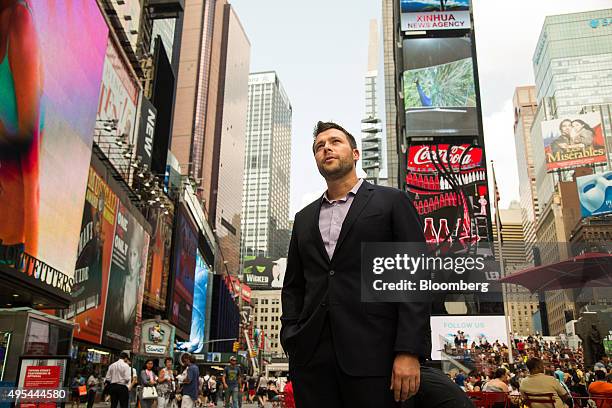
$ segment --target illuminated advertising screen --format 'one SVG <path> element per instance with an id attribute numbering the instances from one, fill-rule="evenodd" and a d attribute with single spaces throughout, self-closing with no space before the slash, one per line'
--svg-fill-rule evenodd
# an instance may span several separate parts
<path id="1" fill-rule="evenodd" d="M 185 209 L 181 207 L 176 220 L 175 241 L 175 247 L 173 260 L 174 284 L 171 300 L 170 321 L 178 328 L 186 333 L 190 332 L 192 316 L 192 311 L 194 291 L 194 278 L 196 266 L 196 253 L 198 246 L 198 236 L 195 227 L 193 226 Z"/>
<path id="2" fill-rule="evenodd" d="M 401 0 L 400 3 L 401 11 L 410 13 L 419 12 L 446 11 L 469 11 L 469 0 Z"/>
<path id="3" fill-rule="evenodd" d="M 244 259 L 243 279 L 244 283 L 254 290 L 271 289 L 278 289 L 282 288 L 287 264 L 287 258 L 274 258 L 259 256 L 246 256 Z"/>
<path id="4" fill-rule="evenodd" d="M 432 349 L 431 356 L 432 360 L 442 360 L 442 351 L 450 352 L 449 348 L 454 344 L 455 337 L 459 336 L 467 341 L 467 347 L 471 346 L 473 342 L 479 346 L 486 343 L 493 344 L 497 341 L 501 344 L 508 345 L 509 339 L 505 321 L 505 316 L 432 316 L 430 321 L 431 325 L 432 343 Z"/>
<path id="5" fill-rule="evenodd" d="M 100 343 L 101 339 L 111 258 L 119 199 L 109 186 L 95 169 L 91 166 L 87 185 L 85 206 L 82 221 L 75 273 L 75 282 L 72 293 L 72 305 L 74 309 L 76 326 L 74 337 L 94 343 Z"/>
<path id="6" fill-rule="evenodd" d="M 170 261 L 174 212 L 173 208 L 167 206 L 163 209 L 159 208 L 153 209 L 149 209 L 149 221 L 153 227 L 153 233 L 149 250 L 144 291 L 144 302 L 149 306 L 161 310 L 165 310 L 166 306 L 167 284 L 170 268 Z M 167 209 L 168 214 L 165 213 Z"/>
<path id="7" fill-rule="evenodd" d="M 210 268 L 205 261 L 199 250 L 196 250 L 196 259 L 195 282 L 193 300 L 193 306 L 190 337 L 189 341 L 185 342 L 177 342 L 177 348 L 182 351 L 193 353 L 199 353 L 203 351 L 205 338 L 206 316 L 207 291 L 208 287 Z"/>
<path id="8" fill-rule="evenodd" d="M 567 116 L 558 119 L 542 122 L 541 127 L 545 150 L 547 170 L 551 171 L 560 169 L 607 162 L 607 156 L 600 114 L 596 112 L 579 115 Z"/>
<path id="9" fill-rule="evenodd" d="M 134 154 L 138 143 L 135 131 L 136 114 L 140 89 L 136 81 L 132 79 L 127 63 L 123 61 L 116 46 L 109 40 L 104 62 L 104 67 L 101 88 L 99 92 L 99 102 L 97 116 L 98 121 L 104 121 L 111 120 L 116 121 L 116 129 L 109 133 L 104 133 L 106 139 L 111 139 L 111 135 L 117 136 L 125 135 L 132 146 L 132 152 Z M 115 167 L 119 169 L 128 168 L 130 161 L 122 155 L 113 155 L 110 160 Z"/>
<path id="10" fill-rule="evenodd" d="M 3 246 L 15 246 L 72 278 L 74 272 L 89 165 L 108 29 L 94 1 L 60 2 L 27 0 L 11 2 L 4 10 L 7 17 L 19 14 L 24 18 L 4 18 L 0 24 L 4 40 L 0 57 L 0 194 L 0 241 Z M 28 41 L 12 41 L 20 36 L 27 37 Z"/>
<path id="11" fill-rule="evenodd" d="M 103 339 L 103 345 L 117 349 L 131 349 L 142 301 L 142 290 L 146 269 L 149 235 L 144 228 L 121 202 L 118 208 L 115 232 L 112 238 L 113 245 L 107 293 L 107 302 L 104 322 Z"/>
<path id="12" fill-rule="evenodd" d="M 583 176 L 576 178 L 578 193 L 581 209 L 581 215 L 584 217 L 608 214 L 612 212 L 612 171 L 606 171 L 606 172 Z"/>
<path id="13" fill-rule="evenodd" d="M 478 135 L 477 101 L 475 87 L 471 42 L 469 38 L 420 38 L 403 40 L 403 58 L 404 62 L 403 89 L 407 136 Z"/>
<path id="14" fill-rule="evenodd" d="M 400 2 L 401 14 L 401 27 L 402 31 L 442 30 L 457 29 L 469 29 L 471 25 L 470 23 L 469 0 L 403 0 Z"/>
<path id="15" fill-rule="evenodd" d="M 477 248 L 480 242 L 492 242 L 489 231 L 490 225 L 489 196 L 488 192 L 486 168 L 483 158 L 483 149 L 465 144 L 452 145 L 448 144 L 423 144 L 410 146 L 408 150 L 408 168 L 406 179 L 407 189 L 414 205 L 422 220 L 426 240 L 431 247 L 441 246 L 446 251 L 457 252 Z"/>

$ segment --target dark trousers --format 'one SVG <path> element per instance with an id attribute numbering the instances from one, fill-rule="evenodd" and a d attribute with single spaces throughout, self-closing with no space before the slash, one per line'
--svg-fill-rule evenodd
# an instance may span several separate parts
<path id="1" fill-rule="evenodd" d="M 294 387 L 294 395 L 297 408 L 350 408 L 354 407 L 367 408 L 390 408 L 400 407 L 399 403 L 395 403 L 390 386 L 390 376 L 380 377 L 355 377 L 344 373 L 340 367 L 336 358 L 328 316 L 325 323 L 317 347 L 311 359 L 304 367 L 291 367 L 291 377 Z M 412 403 L 408 402 L 400 406 L 411 407 Z M 364 350 L 364 352 L 376 352 L 373 350 Z"/>
<path id="2" fill-rule="evenodd" d="M 96 391 L 92 389 L 90 389 L 89 391 L 88 389 L 87 400 L 87 408 L 92 408 L 95 401 Z"/>
<path id="3" fill-rule="evenodd" d="M 129 402 L 129 394 L 127 386 L 116 383 L 109 386 L 109 394 L 111 398 L 111 404 L 110 408 L 116 408 L 118 403 L 120 406 L 120 408 L 128 408 Z"/>

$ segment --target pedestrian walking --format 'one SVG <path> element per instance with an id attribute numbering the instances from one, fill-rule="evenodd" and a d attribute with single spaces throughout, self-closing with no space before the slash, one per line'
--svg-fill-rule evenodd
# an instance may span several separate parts
<path id="1" fill-rule="evenodd" d="M 87 394 L 86 387 L 84 390 L 86 380 L 79 370 L 71 382 L 71 407 L 74 407 L 76 404 L 76 408 L 79 408 L 80 404 L 80 400 L 82 396 Z"/>
<path id="2" fill-rule="evenodd" d="M 399 242 L 424 243 L 425 239 L 419 217 L 407 193 L 396 189 L 374 185 L 357 177 L 356 166 L 360 156 L 354 136 L 334 122 L 318 122 L 314 131 L 313 152 L 317 166 L 327 185 L 327 192 L 296 214 L 290 243 L 282 292 L 281 343 L 288 354 L 296 403 L 300 408 L 353 407 L 372 408 L 395 407 L 397 401 L 403 401 L 416 394 L 420 384 L 420 363 L 431 356 L 430 302 L 382 303 L 361 303 L 361 247 L 363 242 Z M 374 349 L 377 353 L 363 353 Z"/>
<path id="3" fill-rule="evenodd" d="M 140 402 L 141 408 L 152 408 L 154 402 L 157 398 L 157 383 L 158 378 L 153 371 L 154 361 L 148 358 L 145 363 L 145 368 L 141 371 L 139 379 L 139 384 L 141 388 L 140 393 Z"/>
<path id="4" fill-rule="evenodd" d="M 164 361 L 164 367 L 159 372 L 157 387 L 158 398 L 157 399 L 158 403 L 157 408 L 170 408 L 171 403 L 175 397 L 175 377 L 173 371 L 173 362 L 172 358 L 168 357 Z"/>
<path id="5" fill-rule="evenodd" d="M 87 408 L 92 408 L 97 394 L 100 390 L 101 384 L 101 380 L 97 371 L 92 372 L 87 380 Z"/>
<path id="6" fill-rule="evenodd" d="M 132 381 L 132 370 L 128 363 L 128 355 L 126 352 L 122 352 L 119 359 L 114 363 L 109 366 L 105 380 L 109 382 L 109 393 L 111 400 L 111 408 L 116 408 L 118 404 L 122 408 L 128 408 L 129 398 L 129 393 L 128 386 Z"/>
<path id="7" fill-rule="evenodd" d="M 248 395 L 248 387 L 247 382 L 246 375 L 242 375 L 239 387 L 239 398 L 238 400 L 239 404 L 239 408 L 242 408 L 242 404 L 244 400 Z"/>
<path id="8" fill-rule="evenodd" d="M 237 363 L 237 359 L 234 355 L 229 358 L 230 365 L 224 368 L 224 374 L 222 378 L 223 386 L 225 394 L 224 396 L 225 408 L 230 408 L 230 398 L 232 402 L 232 408 L 239 408 L 240 389 L 242 380 L 242 374 L 241 367 Z"/>
<path id="9" fill-rule="evenodd" d="M 136 369 L 132 365 L 132 361 L 128 357 L 127 361 L 131 368 L 131 380 L 128 386 L 129 396 L 128 403 L 130 407 L 137 406 L 137 400 L 138 398 L 137 391 L 139 379 L 138 381 L 138 375 Z"/>
<path id="10" fill-rule="evenodd" d="M 209 380 L 208 385 L 210 396 L 210 406 L 214 406 L 217 404 L 218 396 L 218 385 L 216 380 L 216 376 L 212 375 Z"/>
<path id="11" fill-rule="evenodd" d="M 255 402 L 254 401 L 256 390 L 257 380 L 255 377 L 251 376 L 252 377 L 249 377 L 247 382 L 248 384 L 248 401 L 251 403 Z"/>
<path id="12" fill-rule="evenodd" d="M 181 362 L 186 368 L 182 380 L 182 391 L 181 408 L 194 408 L 199 396 L 199 369 L 195 363 L 195 359 L 193 355 L 186 353 L 181 356 Z"/>

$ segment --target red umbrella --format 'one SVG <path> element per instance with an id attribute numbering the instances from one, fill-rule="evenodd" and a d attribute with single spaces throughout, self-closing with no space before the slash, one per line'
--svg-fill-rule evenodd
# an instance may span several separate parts
<path id="1" fill-rule="evenodd" d="M 500 283 L 507 283 L 518 284 L 527 288 L 532 292 L 589 287 L 612 287 L 612 254 L 604 253 L 587 253 L 556 263 L 547 265 L 532 267 L 512 274 L 500 279 Z"/>

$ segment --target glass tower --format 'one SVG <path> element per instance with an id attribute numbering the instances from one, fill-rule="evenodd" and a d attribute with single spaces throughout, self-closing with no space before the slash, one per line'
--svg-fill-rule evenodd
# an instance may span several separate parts
<path id="1" fill-rule="evenodd" d="M 550 98 L 551 113 L 554 118 L 584 112 L 587 106 L 612 104 L 612 8 L 594 11 L 548 16 L 545 20 L 533 58 L 538 104 L 545 98 Z M 604 124 L 608 153 L 609 155 L 612 147 L 612 128 L 609 120 Z"/>
<path id="2" fill-rule="evenodd" d="M 286 257 L 289 239 L 290 168 L 292 107 L 280 81 L 275 72 L 250 73 L 249 80 L 248 103 L 242 208 L 242 256 Z"/>

